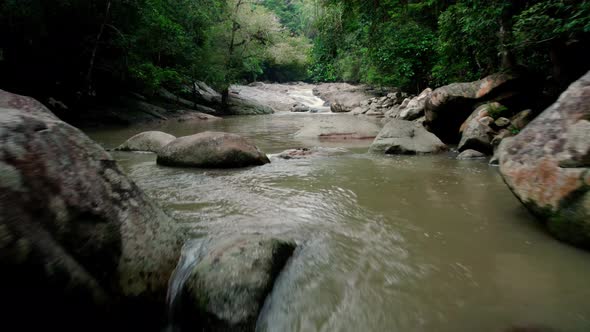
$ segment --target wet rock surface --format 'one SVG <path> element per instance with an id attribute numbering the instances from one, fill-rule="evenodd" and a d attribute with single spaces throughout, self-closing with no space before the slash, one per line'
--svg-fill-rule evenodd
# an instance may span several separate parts
<path id="1" fill-rule="evenodd" d="M 435 89 L 426 100 L 425 105 L 426 127 L 446 142 L 457 141 L 457 130 L 473 110 L 476 104 L 488 101 L 497 101 L 510 108 L 518 107 L 518 101 L 527 97 L 524 97 L 533 86 L 524 80 L 526 76 L 514 73 L 501 73 L 488 76 L 478 81 L 462 83 L 455 83 Z"/>
<path id="2" fill-rule="evenodd" d="M 120 151 L 138 151 L 153 152 L 157 153 L 160 149 L 175 139 L 177 138 L 172 135 L 159 131 L 146 131 L 138 134 L 132 137 L 122 144 L 114 149 Z"/>
<path id="3" fill-rule="evenodd" d="M 169 166 L 209 168 L 236 168 L 262 165 L 270 162 L 267 156 L 248 140 L 238 135 L 220 132 L 203 132 L 195 135 L 181 137 L 174 140 L 160 150 L 157 159 L 158 164 Z"/>
<path id="4" fill-rule="evenodd" d="M 375 153 L 396 154 L 417 154 L 436 153 L 444 151 L 447 149 L 446 145 L 433 134 L 429 132 L 420 124 L 414 122 L 394 119 L 387 123 L 375 139 L 370 148 L 370 151 Z"/>
<path id="5" fill-rule="evenodd" d="M 590 247 L 590 129 L 590 71 L 569 87 L 552 106 L 547 109 L 527 126 L 515 137 L 503 140 L 498 150 L 500 167 L 500 171 L 507 185 L 528 209 L 545 222 L 550 232 L 560 239 L 586 248 Z"/>
<path id="6" fill-rule="evenodd" d="M 458 160 L 462 160 L 481 159 L 485 159 L 486 155 L 485 154 L 475 150 L 469 149 L 462 152 L 458 155 L 456 159 Z"/>
<path id="7" fill-rule="evenodd" d="M 0 265 L 3 271 L 0 277 L 4 323 L 9 327 L 13 323 L 23 330 L 39 328 L 64 331 L 105 330 L 130 319 L 141 326 L 133 317 L 136 308 L 145 313 L 156 313 L 149 319 L 142 318 L 146 325 L 157 324 L 164 304 L 168 280 L 176 264 L 183 238 L 169 218 L 125 175 L 107 152 L 77 129 L 61 121 L 36 100 L 0 90 Z"/>
<path id="8" fill-rule="evenodd" d="M 221 239 L 204 238 L 187 243 L 183 251 L 184 260 L 190 262 L 178 268 L 176 274 L 185 273 L 183 283 L 179 291 L 180 303 L 178 318 L 184 328 L 212 331 L 253 331 L 260 311 L 267 296 L 271 292 L 274 282 L 297 246 L 292 242 L 253 234 L 232 236 Z"/>

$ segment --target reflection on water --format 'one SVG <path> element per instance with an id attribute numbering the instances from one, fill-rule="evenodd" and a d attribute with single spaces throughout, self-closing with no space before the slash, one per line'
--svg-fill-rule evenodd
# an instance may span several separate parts
<path id="1" fill-rule="evenodd" d="M 272 163 L 260 167 L 236 170 L 177 169 L 156 166 L 155 155 L 115 152 L 114 156 L 140 187 L 157 200 L 188 230 L 197 236 L 204 233 L 262 232 L 296 240 L 300 246 L 278 281 L 258 323 L 261 331 L 504 331 L 513 326 L 545 326 L 561 331 L 590 331 L 590 289 L 586 287 L 590 274 L 589 255 L 554 240 L 543 231 L 508 190 L 494 168 L 477 161 L 456 161 L 449 155 L 410 157 L 382 157 L 366 154 L 368 141 L 354 144 L 329 142 L 329 146 L 343 146 L 348 152 L 294 160 L 272 159 Z M 321 115 L 280 114 L 271 116 L 237 117 L 207 123 L 173 122 L 128 129 L 112 129 L 89 132 L 90 136 L 110 149 L 142 130 L 158 129 L 180 136 L 207 130 L 227 131 L 248 136 L 266 153 L 276 153 L 290 148 L 328 144 L 323 142 L 299 142 L 293 135 L 303 123 Z"/>

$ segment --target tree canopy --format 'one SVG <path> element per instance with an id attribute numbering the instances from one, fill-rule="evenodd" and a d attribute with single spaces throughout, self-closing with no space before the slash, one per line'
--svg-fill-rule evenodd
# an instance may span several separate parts
<path id="1" fill-rule="evenodd" d="M 472 80 L 494 72 L 520 65 L 551 79 L 560 88 L 588 69 L 590 22 L 590 1 L 568 0 L 372 0 L 78 0 L 3 0 L 0 5 L 0 85 L 35 95 L 65 93 L 81 98 L 112 94 L 124 90 L 153 93 L 163 86 L 174 89 L 191 80 L 202 80 L 222 90 L 232 83 L 260 80 L 283 81 L 295 80 L 360 82 L 398 87 L 412 92 L 456 81 Z"/>

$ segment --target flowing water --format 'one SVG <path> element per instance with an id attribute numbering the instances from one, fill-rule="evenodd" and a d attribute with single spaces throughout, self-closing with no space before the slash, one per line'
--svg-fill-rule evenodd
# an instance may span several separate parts
<path id="1" fill-rule="evenodd" d="M 376 156 L 366 153 L 370 141 L 338 142 L 301 141 L 293 135 L 307 121 L 315 121 L 320 117 L 349 115 L 279 113 L 267 116 L 235 117 L 213 122 L 170 122 L 123 129 L 94 130 L 87 133 L 107 148 L 112 148 L 140 131 L 157 129 L 179 136 L 210 130 L 238 133 L 252 139 L 265 153 L 272 154 L 291 148 L 319 146 L 345 148 L 344 152 L 295 160 L 272 159 L 272 163 L 260 167 L 232 170 L 208 170 L 156 166 L 154 154 L 113 152 L 114 156 L 133 179 L 151 196 L 158 201 L 196 238 L 203 234 L 264 233 L 296 240 L 300 246 L 278 279 L 258 321 L 259 331 L 505 331 L 514 326 L 548 327 L 560 331 L 590 331 L 590 254 L 553 240 L 535 221 L 509 191 L 494 168 L 481 161 L 456 161 L 452 155 L 422 156 Z"/>

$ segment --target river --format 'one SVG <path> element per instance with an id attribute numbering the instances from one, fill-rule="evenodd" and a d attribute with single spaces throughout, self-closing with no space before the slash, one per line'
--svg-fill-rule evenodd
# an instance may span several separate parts
<path id="1" fill-rule="evenodd" d="M 376 156 L 366 153 L 371 140 L 335 142 L 300 141 L 293 135 L 305 123 L 323 117 L 351 115 L 278 113 L 273 115 L 232 117 L 210 122 L 168 122 L 131 127 L 86 131 L 90 136 L 107 148 L 115 147 L 134 134 L 147 130 L 160 130 L 179 136 L 210 130 L 231 132 L 247 136 L 269 155 L 291 148 L 320 146 L 344 148 L 335 154 L 312 156 L 306 159 L 286 160 L 271 157 L 272 163 L 260 167 L 232 170 L 208 170 L 157 166 L 154 154 L 112 152 L 129 176 L 196 237 L 209 233 L 221 234 L 258 232 L 296 240 L 299 248 L 277 281 L 258 321 L 259 331 L 505 331 L 514 326 L 548 327 L 560 331 L 590 331 L 590 266 L 588 253 L 558 242 L 546 233 L 509 191 L 495 168 L 482 161 L 458 161 L 450 154 L 431 156 Z"/>

